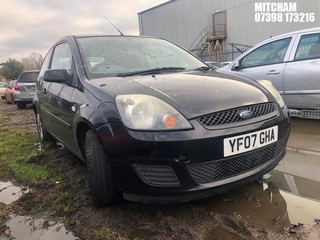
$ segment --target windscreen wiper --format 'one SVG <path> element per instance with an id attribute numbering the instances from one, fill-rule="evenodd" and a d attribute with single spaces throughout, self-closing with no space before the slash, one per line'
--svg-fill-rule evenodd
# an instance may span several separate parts
<path id="1" fill-rule="evenodd" d="M 121 73 L 117 74 L 117 77 L 124 77 L 138 75 L 158 74 L 165 72 L 178 71 L 182 71 L 186 69 L 182 67 L 163 67 L 161 68 L 156 68 L 144 70 L 131 72 L 123 73 Z"/>
<path id="2" fill-rule="evenodd" d="M 210 67 L 208 66 L 204 66 L 194 69 L 194 71 L 203 71 L 214 70 Z"/>

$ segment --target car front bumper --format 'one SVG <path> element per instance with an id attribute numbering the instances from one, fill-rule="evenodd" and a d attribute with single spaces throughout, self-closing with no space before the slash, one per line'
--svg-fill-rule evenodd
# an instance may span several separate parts
<path id="1" fill-rule="evenodd" d="M 194 129 L 185 131 L 163 132 L 140 132 L 128 130 L 121 124 L 106 124 L 96 129 L 111 163 L 112 173 L 118 188 L 124 193 L 124 197 L 130 200 L 146 202 L 180 202 L 192 199 L 206 197 L 212 194 L 224 192 L 233 187 L 254 181 L 274 168 L 285 155 L 285 148 L 290 132 L 290 121 L 287 114 L 281 115 L 274 118 L 243 126 L 213 130 L 207 130 L 196 120 L 191 121 Z M 224 158 L 223 142 L 226 138 L 266 129 L 278 125 L 278 141 L 274 143 L 255 150 Z"/>

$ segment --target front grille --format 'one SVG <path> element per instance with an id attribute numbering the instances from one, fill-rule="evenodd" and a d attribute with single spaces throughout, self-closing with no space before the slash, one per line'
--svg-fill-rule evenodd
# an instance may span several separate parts
<path id="1" fill-rule="evenodd" d="M 176 187 L 180 186 L 180 182 L 174 171 L 171 166 L 157 165 L 156 165 L 134 164 L 133 165 L 135 170 L 142 180 L 149 185 L 153 186 L 164 187 Z"/>
<path id="2" fill-rule="evenodd" d="M 242 122 L 261 117 L 265 116 L 266 117 L 271 117 L 276 115 L 277 113 L 277 109 L 274 103 L 265 103 L 263 104 L 253 105 L 239 108 L 231 109 L 214 113 L 202 116 L 197 118 L 197 119 L 203 126 L 208 128 L 227 124 L 236 123 Z M 248 110 L 253 113 L 252 117 L 249 119 L 242 119 L 239 114 L 243 111 L 246 111 L 244 110 Z"/>
<path id="3" fill-rule="evenodd" d="M 207 162 L 187 165 L 187 168 L 192 178 L 198 183 L 207 183 L 221 180 L 239 175 L 254 169 L 278 157 L 282 152 L 284 148 L 288 138 L 284 138 L 276 143 L 250 152 L 246 154 L 240 155 L 233 157 Z"/>

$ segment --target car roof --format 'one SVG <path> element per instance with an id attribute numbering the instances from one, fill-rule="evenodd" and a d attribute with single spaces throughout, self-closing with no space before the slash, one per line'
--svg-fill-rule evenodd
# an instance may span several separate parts
<path id="1" fill-rule="evenodd" d="M 258 47 L 259 46 L 263 45 L 267 43 L 275 40 L 280 39 L 287 37 L 290 37 L 297 34 L 311 33 L 316 32 L 320 32 L 320 27 L 315 27 L 317 28 L 311 28 L 295 31 L 294 31 L 287 33 L 279 35 L 269 38 L 266 39 L 259 42 L 249 49 L 248 51 L 250 51 Z M 235 59 L 237 59 L 241 58 L 242 54 L 240 56 Z"/>
<path id="2" fill-rule="evenodd" d="M 84 34 L 82 35 L 68 35 L 64 36 L 57 41 L 59 42 L 64 41 L 64 40 L 81 38 L 98 37 L 116 38 L 145 38 L 160 39 L 165 40 L 165 39 L 153 36 L 144 36 L 146 35 L 141 36 L 133 35 L 116 35 L 98 34 Z"/>
<path id="3" fill-rule="evenodd" d="M 312 28 L 304 29 L 296 31 L 294 31 L 287 33 L 279 35 L 272 37 L 273 38 L 278 38 L 288 36 L 297 34 L 301 34 L 310 32 L 314 32 L 319 31 L 320 33 L 320 27 L 315 27 L 317 28 Z M 270 37 L 269 39 L 271 39 Z"/>
<path id="4" fill-rule="evenodd" d="M 112 38 L 112 37 L 129 38 L 133 38 L 131 37 L 140 38 L 158 38 L 153 36 L 139 35 L 140 36 L 136 35 L 115 35 L 99 34 L 84 34 L 82 35 L 67 35 L 66 37 L 70 36 L 78 38 L 81 37 L 108 37 Z"/>

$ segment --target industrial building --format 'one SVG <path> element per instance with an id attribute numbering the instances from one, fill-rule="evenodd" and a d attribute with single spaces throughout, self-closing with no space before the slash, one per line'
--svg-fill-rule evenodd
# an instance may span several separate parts
<path id="1" fill-rule="evenodd" d="M 263 40 L 273 36 L 301 29 L 316 27 L 320 27 L 320 13 L 319 0 L 308 0 L 276 1 L 272 0 L 266 1 L 242 0 L 172 0 L 138 13 L 140 34 L 143 35 L 155 36 L 167 39 L 187 49 L 207 61 L 229 61 L 235 58 L 243 51 Z"/>

